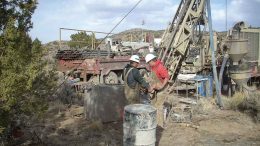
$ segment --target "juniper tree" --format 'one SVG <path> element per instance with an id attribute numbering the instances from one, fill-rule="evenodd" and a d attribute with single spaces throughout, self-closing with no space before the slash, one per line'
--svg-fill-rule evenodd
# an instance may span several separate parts
<path id="1" fill-rule="evenodd" d="M 49 92 L 54 85 L 52 78 L 54 74 L 44 70 L 45 63 L 42 58 L 44 51 L 40 41 L 37 39 L 32 41 L 28 33 L 32 27 L 32 23 L 31 18 L 36 8 L 37 2 L 36 0 L 1 0 L 0 5 L 0 135 L 13 119 L 18 118 L 22 115 L 26 115 L 31 116 L 37 113 L 39 113 L 46 109 L 46 98 L 50 92 Z"/>

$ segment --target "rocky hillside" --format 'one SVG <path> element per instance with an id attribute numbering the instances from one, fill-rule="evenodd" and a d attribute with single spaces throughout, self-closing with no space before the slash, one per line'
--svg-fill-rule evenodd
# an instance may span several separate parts
<path id="1" fill-rule="evenodd" d="M 120 39 L 124 41 L 138 41 L 142 40 L 142 32 L 145 38 L 146 35 L 147 36 L 153 36 L 155 38 L 160 38 L 163 34 L 164 30 L 153 30 L 143 29 L 143 30 L 140 28 L 133 28 L 135 29 L 130 29 L 119 33 L 117 34 L 112 35 L 111 37 L 115 39 Z"/>

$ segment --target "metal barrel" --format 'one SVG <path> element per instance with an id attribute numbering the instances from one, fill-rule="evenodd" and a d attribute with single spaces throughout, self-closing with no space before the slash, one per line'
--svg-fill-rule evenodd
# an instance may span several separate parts
<path id="1" fill-rule="evenodd" d="M 156 117 L 157 111 L 154 107 L 150 105 L 138 104 L 133 104 L 131 105 L 125 106 L 124 111 L 123 134 L 124 132 L 123 141 L 123 145 L 126 146 L 155 146 L 156 138 L 156 130 L 157 122 Z"/>
<path id="2" fill-rule="evenodd" d="M 206 97 L 206 92 L 205 85 L 206 85 L 205 81 L 200 81 L 198 85 L 198 94 L 201 96 Z M 196 77 L 197 79 L 201 79 L 204 77 L 201 75 L 197 75 Z"/>
<path id="3" fill-rule="evenodd" d="M 213 77 L 211 76 L 205 76 L 209 79 L 206 81 L 206 97 L 213 97 Z"/>

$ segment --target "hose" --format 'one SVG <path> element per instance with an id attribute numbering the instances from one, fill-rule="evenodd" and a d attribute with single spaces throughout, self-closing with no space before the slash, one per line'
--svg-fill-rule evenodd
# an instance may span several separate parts
<path id="1" fill-rule="evenodd" d="M 229 55 L 227 54 L 225 54 L 223 60 L 220 71 L 219 78 L 219 87 L 220 93 L 221 95 L 222 84 L 223 74 L 227 61 L 229 57 Z"/>

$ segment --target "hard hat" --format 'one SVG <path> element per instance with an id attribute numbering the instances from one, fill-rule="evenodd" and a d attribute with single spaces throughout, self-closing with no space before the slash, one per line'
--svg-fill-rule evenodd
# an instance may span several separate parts
<path id="1" fill-rule="evenodd" d="M 67 77 L 68 76 L 72 74 L 72 72 L 73 71 L 69 70 L 67 71 L 66 72 Z"/>
<path id="2" fill-rule="evenodd" d="M 147 54 L 145 58 L 146 63 L 147 63 L 157 57 L 153 54 Z"/>
<path id="3" fill-rule="evenodd" d="M 135 62 L 140 63 L 140 59 L 138 55 L 132 55 L 130 59 L 130 61 L 134 61 Z"/>

